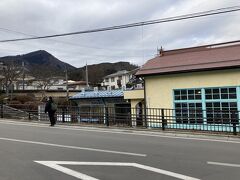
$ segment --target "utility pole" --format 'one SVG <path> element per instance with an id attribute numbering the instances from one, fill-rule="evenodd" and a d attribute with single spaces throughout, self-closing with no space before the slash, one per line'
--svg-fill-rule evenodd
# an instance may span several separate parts
<path id="1" fill-rule="evenodd" d="M 65 67 L 65 72 L 66 86 L 66 94 L 67 102 L 69 98 L 69 94 L 68 83 L 68 72 L 66 64 Z"/>
<path id="2" fill-rule="evenodd" d="M 24 65 L 25 67 L 24 62 L 22 62 L 23 74 L 23 75 L 22 79 L 23 77 L 22 82 L 22 86 L 24 92 L 25 89 L 25 69 Z"/>
<path id="3" fill-rule="evenodd" d="M 88 90 L 89 88 L 88 75 L 88 71 L 87 62 L 86 63 L 86 84 Z"/>

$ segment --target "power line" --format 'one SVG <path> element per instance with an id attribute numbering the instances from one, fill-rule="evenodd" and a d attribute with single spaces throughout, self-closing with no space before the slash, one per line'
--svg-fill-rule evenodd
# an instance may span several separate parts
<path id="1" fill-rule="evenodd" d="M 122 49 L 116 48 L 118 49 L 112 48 L 104 48 L 93 46 L 81 45 L 77 43 L 74 43 L 66 41 L 59 40 L 53 39 L 47 39 L 55 42 L 56 42 L 65 44 L 73 46 L 82 47 L 80 48 L 96 49 L 111 51 L 137 51 L 137 49 L 130 50 L 128 49 Z M 34 37 L 39 37 L 37 36 L 32 34 L 28 34 L 23 32 L 18 31 L 9 29 L 10 28 L 4 28 L 0 27 L 0 31 L 8 32 L 9 33 L 20 34 L 25 36 Z"/>
<path id="2" fill-rule="evenodd" d="M 212 10 L 195 13 L 178 16 L 171 17 L 167 18 L 159 19 L 155 20 L 145 21 L 140 22 L 114 26 L 101 28 L 96 29 L 92 29 L 83 31 L 72 32 L 68 33 L 56 34 L 52 35 L 40 36 L 25 38 L 11 39 L 5 40 L 1 40 L 0 42 L 6 42 L 21 41 L 39 39 L 43 39 L 57 37 L 68 36 L 72 35 L 83 34 L 99 32 L 115 30 L 120 29 L 124 29 L 133 27 L 150 25 L 155 24 L 170 22 L 196 18 L 209 16 L 227 13 L 238 11 L 240 10 L 240 6 L 232 6 L 234 7 L 229 7 Z"/>
<path id="3" fill-rule="evenodd" d="M 115 56 L 117 55 L 113 56 L 112 56 L 97 54 L 96 55 L 84 54 L 80 53 L 82 54 L 77 56 L 88 57 L 92 57 L 109 58 L 135 58 L 140 57 L 142 56 L 133 55 L 125 56 L 127 55 L 121 56 L 122 55 Z M 17 34 L 21 34 L 27 36 L 36 37 L 36 35 L 29 34 L 22 32 L 0 27 L 0 32 L 1 30 L 3 31 Z M 104 49 L 105 50 L 104 48 L 91 47 L 87 46 L 88 47 L 82 46 L 77 44 L 64 41 L 63 41 L 52 39 L 49 40 L 53 41 L 67 44 L 72 45 L 88 48 Z M 23 50 L 18 50 L 20 49 L 16 50 L 3 48 L 0 48 L 0 52 L 1 50 L 8 51 L 22 53 L 26 52 Z M 154 56 L 149 54 L 145 56 L 149 57 Z M 122 49 L 121 51 L 126 51 Z M 115 49 L 111 49 L 112 50 L 117 50 Z M 120 49 L 117 49 L 118 50 L 120 51 Z M 107 49 L 107 50 L 111 50 L 109 49 Z"/>

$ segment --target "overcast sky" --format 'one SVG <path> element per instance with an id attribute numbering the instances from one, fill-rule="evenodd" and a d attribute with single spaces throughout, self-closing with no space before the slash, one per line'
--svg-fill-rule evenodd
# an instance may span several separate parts
<path id="1" fill-rule="evenodd" d="M 0 57 L 10 55 L 14 55 L 23 54 L 38 50 L 46 50 L 62 61 L 70 64 L 76 67 L 80 67 L 86 64 L 95 64 L 105 62 L 127 61 L 136 64 L 141 65 L 151 58 L 155 56 L 158 47 L 162 46 L 165 50 L 236 40 L 240 40 L 240 11 L 231 13 L 188 20 L 158 24 L 147 26 L 103 32 L 62 37 L 48 39 L 0 43 Z M 0 0 L 0 40 L 28 37 L 32 35 L 39 36 L 71 32 L 79 31 L 129 23 L 151 20 L 209 10 L 220 8 L 240 5 L 239 0 Z"/>

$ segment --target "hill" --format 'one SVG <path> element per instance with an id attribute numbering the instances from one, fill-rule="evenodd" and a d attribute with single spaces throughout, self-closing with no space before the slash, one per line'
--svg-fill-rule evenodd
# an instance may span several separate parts
<path id="1" fill-rule="evenodd" d="M 10 56 L 2 57 L 0 58 L 0 62 L 2 62 L 6 64 L 9 63 L 13 63 L 20 66 L 22 65 L 22 62 L 24 62 L 25 67 L 30 73 L 35 75 L 39 74 L 47 76 L 52 75 L 64 75 L 64 71 L 66 67 L 70 70 L 72 70 L 76 69 L 75 67 L 61 61 L 46 51 L 42 50 L 38 50 L 40 51 L 35 51 L 27 54 L 14 56 Z"/>
<path id="2" fill-rule="evenodd" d="M 121 70 L 132 70 L 138 67 L 138 66 L 130 64 L 129 62 L 119 62 L 115 63 L 102 63 L 98 64 L 88 65 L 88 78 L 90 83 L 96 84 L 101 82 L 104 76 L 114 73 Z M 69 79 L 76 80 L 85 80 L 86 73 L 86 67 L 84 66 L 85 67 L 78 68 L 74 70 L 71 71 L 71 73 L 69 73 Z"/>
<path id="3" fill-rule="evenodd" d="M 46 51 L 42 50 L 38 50 L 40 51 L 35 51 L 27 54 L 14 56 L 8 56 L 0 58 L 0 62 L 2 62 L 5 64 L 9 63 L 13 63 L 19 66 L 22 66 L 22 62 L 24 62 L 25 68 L 28 72 L 30 74 L 36 77 L 42 77 L 61 76 L 65 76 L 65 68 L 67 67 L 68 71 L 69 79 L 78 81 L 85 80 L 86 70 L 85 72 L 86 66 L 78 68 L 66 63 L 61 61 Z M 118 62 L 116 63 L 104 63 L 98 64 L 88 65 L 88 70 L 89 82 L 96 84 L 101 82 L 103 77 L 121 70 L 132 70 L 138 67 L 127 62 Z"/>

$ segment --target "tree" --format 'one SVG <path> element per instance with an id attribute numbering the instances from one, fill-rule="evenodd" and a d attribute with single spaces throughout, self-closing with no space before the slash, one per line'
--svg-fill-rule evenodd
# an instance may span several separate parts
<path id="1" fill-rule="evenodd" d="M 40 69 L 35 69 L 32 71 L 31 72 L 31 76 L 32 74 L 35 78 L 34 82 L 37 87 L 42 91 L 42 98 L 46 97 L 46 91 L 50 89 L 55 83 L 56 85 L 56 80 L 58 79 L 54 78 L 54 75 L 56 75 L 53 71 L 52 74 L 48 73 L 43 69 L 38 68 Z"/>
<path id="2" fill-rule="evenodd" d="M 11 62 L 9 63 L 8 63 L 4 65 L 3 65 L 1 73 L 2 73 L 3 79 L 3 89 L 7 90 L 6 91 L 6 95 L 9 96 L 9 92 L 11 89 L 11 99 L 12 97 L 12 92 L 14 88 L 14 81 L 16 81 L 18 77 L 22 74 L 22 67 L 19 66 L 12 62 Z"/>
<path id="3" fill-rule="evenodd" d="M 41 77 L 37 76 L 35 81 L 36 85 L 41 89 L 42 93 L 42 97 L 43 99 L 46 95 L 46 91 L 50 89 L 50 88 L 54 83 L 53 79 L 50 77 Z"/>

